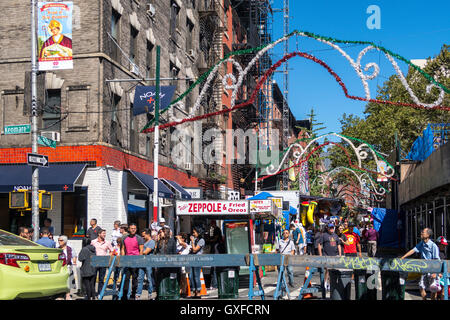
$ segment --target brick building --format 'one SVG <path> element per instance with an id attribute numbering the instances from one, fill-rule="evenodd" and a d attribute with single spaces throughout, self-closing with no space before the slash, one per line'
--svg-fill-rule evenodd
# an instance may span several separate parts
<path id="1" fill-rule="evenodd" d="M 176 85 L 176 95 L 182 94 L 199 74 L 197 59 L 200 28 L 199 9 L 193 0 L 142 1 L 104 0 L 94 1 L 75 0 L 73 20 L 73 69 L 38 74 L 38 107 L 41 111 L 39 122 L 40 134 L 57 140 L 56 149 L 39 146 L 39 153 L 49 156 L 50 168 L 40 170 L 40 186 L 54 192 L 54 207 L 47 215 L 52 218 L 56 233 L 73 234 L 75 229 L 86 228 L 90 219 L 95 217 L 103 228 L 111 231 L 114 220 L 138 222 L 140 228 L 148 224 L 148 211 L 152 206 L 151 200 L 152 188 L 146 181 L 153 172 L 153 134 L 139 134 L 140 129 L 149 121 L 146 114 L 133 116 L 134 85 L 154 85 L 153 81 L 107 82 L 114 79 L 139 79 L 155 77 L 156 45 L 161 46 L 161 77 L 171 77 L 191 80 L 165 81 L 161 85 Z M 26 153 L 31 151 L 31 134 L 4 134 L 4 126 L 30 123 L 29 83 L 30 59 L 30 33 L 23 30 L 30 30 L 30 2 L 22 0 L 12 5 L 7 2 L 0 3 L 0 12 L 14 18 L 14 23 L 9 19 L 1 19 L 0 26 L 3 44 L 0 54 L 0 72 L 4 75 L 0 80 L 0 121 L 2 128 L 0 139 L 0 169 L 4 174 L 26 162 Z M 162 131 L 160 139 L 160 176 L 186 187 L 197 187 L 204 170 L 200 164 L 188 171 L 175 165 L 171 159 L 170 131 Z M 0 228 L 14 231 L 21 224 L 28 224 L 29 217 L 8 209 L 8 192 L 15 188 L 30 186 L 19 181 L 8 181 L 0 194 Z M 178 194 L 173 187 L 162 182 L 162 191 L 160 201 L 163 216 L 174 224 L 173 200 Z M 58 168 L 65 168 L 60 172 L 77 178 L 73 181 L 52 187 L 45 184 L 45 176 Z M 132 199 L 141 199 L 140 203 L 145 211 L 132 216 L 128 211 L 128 205 Z M 197 88 L 184 100 L 185 110 L 176 110 L 180 114 L 187 114 L 198 93 Z M 192 127 L 186 125 L 183 130 L 193 135 Z M 21 30 L 21 37 L 14 36 L 16 27 Z M 167 112 L 160 121 L 169 121 Z"/>
<path id="2" fill-rule="evenodd" d="M 90 218 L 97 218 L 99 225 L 107 230 L 112 230 L 114 220 L 137 222 L 139 230 L 148 225 L 152 208 L 153 134 L 139 133 L 151 116 L 144 114 L 133 116 L 134 89 L 136 85 L 155 85 L 154 81 L 141 80 L 155 77 L 156 46 L 161 46 L 161 77 L 181 80 L 163 80 L 161 85 L 176 85 L 174 99 L 192 85 L 195 80 L 231 51 L 259 45 L 258 30 L 249 10 L 258 5 L 258 1 L 245 2 L 235 11 L 237 1 L 219 0 L 106 0 L 88 1 L 74 0 L 72 43 L 73 47 L 73 69 L 38 73 L 38 101 L 40 134 L 57 140 L 56 148 L 39 146 L 39 153 L 49 156 L 50 168 L 40 170 L 40 187 L 54 193 L 53 209 L 48 212 L 57 234 L 63 233 L 71 236 L 74 232 L 87 227 Z M 0 13 L 14 18 L 14 23 L 4 17 L 0 21 L 1 48 L 0 53 L 0 123 L 2 133 L 0 137 L 0 189 L 0 228 L 15 232 L 21 224 L 31 225 L 29 214 L 22 215 L 8 207 L 8 192 L 20 188 L 30 188 L 31 182 L 27 175 L 26 154 L 31 151 L 31 134 L 4 134 L 5 126 L 30 123 L 30 25 L 30 1 L 20 0 L 12 6 L 9 2 L 0 2 Z M 252 165 L 225 164 L 226 152 L 232 152 L 236 145 L 227 145 L 225 140 L 213 141 L 222 151 L 223 164 L 209 164 L 195 162 L 195 156 L 189 148 L 182 148 L 179 155 L 175 152 L 178 141 L 173 141 L 173 129 L 160 131 L 159 177 L 167 180 L 160 183 L 160 206 L 162 214 L 172 226 L 176 218 L 173 211 L 174 198 L 187 196 L 179 186 L 203 189 L 204 198 L 228 198 L 228 191 L 238 191 L 242 197 L 247 189 L 252 189 L 251 175 Z M 190 92 L 173 111 L 162 114 L 160 119 L 162 123 L 191 115 L 197 115 L 228 108 L 231 102 L 231 92 L 223 87 L 222 80 L 225 74 L 233 71 L 233 63 L 227 62 L 221 66 L 197 111 L 192 109 L 203 87 L 203 83 Z M 197 123 L 186 124 L 175 128 L 193 139 L 202 135 L 209 128 L 246 130 L 255 125 L 258 109 L 256 104 L 242 110 L 210 118 Z M 256 68 L 247 78 L 238 94 L 237 103 L 247 100 L 255 87 L 258 76 Z M 242 65 L 248 63 L 254 54 L 237 57 Z M 138 205 L 141 209 L 132 212 L 128 209 L 130 204 Z M 52 185 L 49 181 L 59 175 L 60 184 Z M 175 161 L 180 156 L 186 161 Z"/>

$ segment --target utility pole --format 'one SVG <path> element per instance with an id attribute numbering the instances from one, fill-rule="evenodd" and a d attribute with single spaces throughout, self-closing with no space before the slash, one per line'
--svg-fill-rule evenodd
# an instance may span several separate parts
<path id="1" fill-rule="evenodd" d="M 284 96 L 282 113 L 283 121 L 282 119 L 283 129 L 283 135 L 282 139 L 283 145 L 283 151 L 288 147 L 290 115 L 288 101 L 289 86 L 288 79 L 289 81 L 288 60 L 284 64 Z M 289 0 L 284 0 L 283 2 L 284 34 L 286 37 L 289 33 Z M 283 190 L 288 190 L 288 171 L 284 171 L 282 177 Z M 289 53 L 289 40 L 287 39 L 284 46 L 284 57 Z"/>
<path id="2" fill-rule="evenodd" d="M 160 94 L 160 48 L 159 44 L 156 48 L 156 76 L 155 109 L 155 120 L 154 124 L 155 128 L 154 133 L 154 178 L 153 203 L 153 222 L 159 222 L 160 220 L 159 208 L 158 185 L 158 167 L 159 145 L 159 116 Z"/>
<path id="3" fill-rule="evenodd" d="M 31 125 L 32 147 L 32 153 L 38 154 L 37 133 L 37 81 L 36 40 L 36 0 L 31 0 Z M 39 182 L 39 171 L 38 166 L 33 165 L 32 168 L 32 226 L 34 230 L 32 241 L 37 241 L 39 238 L 39 202 L 38 198 Z"/>

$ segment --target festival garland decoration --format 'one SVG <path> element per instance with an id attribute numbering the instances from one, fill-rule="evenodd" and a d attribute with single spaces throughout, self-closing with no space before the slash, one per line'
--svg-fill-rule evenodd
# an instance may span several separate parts
<path id="1" fill-rule="evenodd" d="M 388 165 L 391 169 L 395 171 L 395 169 L 372 145 L 365 141 L 364 140 L 348 136 L 343 134 L 339 134 L 334 132 L 330 132 L 322 135 L 318 138 L 321 138 L 330 135 L 334 135 L 344 137 L 350 140 L 356 141 L 366 146 L 371 150 Z M 285 148 L 282 152 L 280 158 L 284 158 L 285 154 L 290 151 L 292 145 L 299 143 L 297 142 L 302 142 L 316 140 L 313 138 L 300 138 L 291 143 L 291 145 Z M 261 166 L 260 167 L 261 171 L 262 170 L 271 165 L 270 162 L 269 164 Z"/>
<path id="2" fill-rule="evenodd" d="M 337 174 L 343 174 L 349 183 L 343 184 L 343 188 L 339 191 L 340 193 L 343 189 L 344 191 L 353 192 L 350 190 L 344 190 L 345 187 L 348 186 L 355 188 L 356 193 L 353 193 L 353 195 L 369 200 L 374 200 L 377 202 L 382 202 L 385 200 L 379 199 L 377 198 L 380 197 L 385 197 L 385 194 L 379 194 L 375 192 L 370 190 L 371 189 L 366 190 L 366 191 L 375 196 L 373 198 L 369 198 L 366 194 L 362 193 L 361 186 L 358 186 L 354 180 L 353 181 L 353 176 L 349 176 L 346 171 L 338 171 Z M 320 176 L 325 183 L 325 179 L 321 177 L 322 175 L 332 171 L 339 168 L 334 168 L 336 169 L 325 170 L 327 171 L 322 171 Z M 344 196 L 349 196 L 353 198 L 351 194 L 345 193 L 339 197 L 344 199 Z M 342 168 L 347 169 L 351 171 L 354 171 L 346 166 L 340 168 Z M 315 183 L 316 179 L 315 178 L 311 184 L 313 185 Z M 356 174 L 354 175 L 358 177 L 359 180 L 361 178 L 356 175 Z M 327 179 L 331 178 L 327 175 Z M 377 183 L 381 188 L 382 186 Z M 321 192 L 323 194 L 323 188 Z M 324 186 L 325 188 L 325 184 L 323 182 Z M 390 193 L 390 191 L 386 192 Z"/>
<path id="3" fill-rule="evenodd" d="M 322 36 L 309 32 L 295 31 L 290 34 L 272 43 L 255 48 L 230 52 L 222 59 L 201 76 L 182 94 L 170 103 L 169 107 L 160 112 L 161 114 L 167 111 L 170 107 L 180 103 L 182 99 L 196 87 L 206 80 L 203 89 L 194 105 L 193 113 L 197 110 L 204 95 L 209 88 L 212 80 L 215 76 L 221 64 L 225 62 L 231 62 L 237 67 L 240 75 L 237 81 L 233 74 L 224 75 L 223 82 L 226 90 L 233 90 L 232 97 L 231 108 L 225 110 L 226 113 L 236 109 L 234 104 L 236 99 L 237 91 L 241 84 L 244 77 L 260 57 L 279 43 L 283 41 L 287 41 L 292 35 L 298 35 L 313 38 L 330 46 L 339 51 L 349 62 L 361 79 L 366 94 L 365 98 L 353 96 L 349 95 L 347 90 L 341 79 L 335 74 L 333 70 L 322 61 L 309 55 L 309 57 L 302 56 L 320 64 L 327 69 L 329 73 L 333 75 L 343 89 L 346 97 L 354 100 L 409 107 L 427 109 L 438 109 L 450 111 L 450 107 L 444 106 L 439 106 L 444 97 L 444 92 L 450 93 L 450 90 L 427 73 L 407 59 L 383 47 L 367 41 L 362 41 L 340 40 L 335 38 Z M 377 64 L 373 63 L 368 63 L 363 70 L 368 71 L 371 67 L 374 72 L 370 75 L 364 75 L 361 69 L 361 58 L 369 51 L 374 49 L 379 50 L 385 53 L 386 57 L 390 61 L 398 75 L 402 84 L 406 89 L 415 103 L 413 104 L 397 102 L 375 99 L 371 99 L 367 81 L 376 77 L 379 73 L 379 68 Z M 441 88 L 438 100 L 431 104 L 421 103 L 416 96 L 408 84 L 404 76 L 393 57 L 403 61 L 423 75 L 431 84 L 427 86 L 426 92 L 430 94 L 432 86 Z M 370 45 L 361 51 L 356 62 L 341 49 L 336 43 Z M 229 57 L 253 53 L 258 51 L 244 71 L 237 62 Z M 140 132 L 153 132 L 149 128 L 153 123 L 152 119 Z M 206 118 L 218 115 L 223 113 L 212 112 L 206 115 Z M 255 101 L 250 101 L 246 104 L 237 105 L 240 107 L 244 107 Z M 197 121 L 205 118 L 193 117 L 191 121 Z M 170 126 L 177 125 L 177 122 L 181 123 L 182 119 L 177 121 L 172 122 Z M 170 127 L 166 125 L 160 127 L 161 129 Z M 228 80 L 231 80 L 232 84 L 228 85 Z M 256 96 L 252 93 L 252 97 Z"/>
<path id="4" fill-rule="evenodd" d="M 350 170 L 357 171 L 366 174 L 366 173 L 379 174 L 378 172 L 366 169 L 353 164 L 347 150 L 340 144 L 335 142 L 328 141 L 321 144 L 317 146 L 309 152 L 305 159 L 301 160 L 294 164 L 278 171 L 272 174 L 269 174 L 265 176 L 259 177 L 256 181 L 259 182 L 266 179 L 284 172 L 290 170 L 291 168 L 298 167 L 303 163 L 308 161 L 311 156 L 317 151 L 330 144 L 334 144 L 343 150 L 347 158 Z M 368 175 L 366 176 L 386 192 L 387 190 L 381 185 L 376 182 Z M 384 175 L 387 179 L 394 181 L 398 181 L 398 179 Z"/>
<path id="5" fill-rule="evenodd" d="M 436 109 L 450 111 L 450 107 L 445 106 L 427 105 L 427 106 L 409 103 L 395 102 L 386 100 L 362 98 L 363 97 L 354 96 L 349 94 L 348 90 L 340 77 L 323 61 L 313 56 L 303 52 L 294 52 L 287 55 L 269 68 L 260 80 L 253 93 L 248 101 L 234 106 L 230 108 L 189 118 L 179 119 L 159 126 L 160 129 L 163 129 L 185 123 L 200 120 L 230 112 L 250 105 L 254 103 L 257 94 L 261 88 L 262 85 L 273 72 L 286 61 L 296 56 L 303 57 L 319 64 L 327 70 L 335 79 L 341 87 L 346 97 L 350 99 L 375 103 L 382 104 L 410 107 L 420 109 Z M 149 128 L 148 124 L 142 132 L 146 133 L 154 131 L 154 127 Z M 443 99 L 442 91 L 438 101 Z M 232 97 L 232 106 L 233 104 L 233 100 L 236 97 Z M 431 86 L 427 86 L 427 90 L 429 90 Z M 237 92 L 235 89 L 233 93 Z"/>

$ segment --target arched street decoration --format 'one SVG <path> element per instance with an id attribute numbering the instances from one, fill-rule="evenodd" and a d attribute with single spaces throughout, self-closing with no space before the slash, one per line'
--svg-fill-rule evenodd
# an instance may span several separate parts
<path id="1" fill-rule="evenodd" d="M 340 198 L 347 202 L 350 199 L 354 207 L 362 207 L 366 208 L 370 206 L 370 201 L 383 202 L 386 193 L 391 193 L 372 179 L 372 178 L 364 172 L 358 176 L 358 171 L 345 167 L 340 166 L 333 169 L 322 172 L 321 174 L 315 177 L 311 183 L 311 186 L 317 184 L 322 186 L 321 195 L 327 197 Z M 340 184 L 341 188 L 335 194 L 331 194 L 330 190 L 325 191 L 325 187 L 328 186 L 327 181 L 339 175 L 344 175 L 347 182 L 343 184 Z M 359 182 L 359 187 L 354 180 L 355 176 Z M 353 175 L 348 175 L 347 172 L 353 173 Z M 366 182 L 370 179 L 370 183 Z M 379 189 L 376 189 L 378 185 Z"/>
<path id="2" fill-rule="evenodd" d="M 431 76 L 405 58 L 371 42 L 342 40 L 313 34 L 308 32 L 295 31 L 290 34 L 275 41 L 265 46 L 232 52 L 228 54 L 206 72 L 185 92 L 172 102 L 169 107 L 163 111 L 170 110 L 171 122 L 158 126 L 162 129 L 193 121 L 199 120 L 233 111 L 247 106 L 254 102 L 258 92 L 270 74 L 285 62 L 293 57 L 298 56 L 314 61 L 324 67 L 336 80 L 341 86 L 346 96 L 350 99 L 384 104 L 426 109 L 438 109 L 450 111 L 450 107 L 441 105 L 446 93 L 450 95 L 450 90 Z M 312 38 L 329 46 L 338 51 L 349 63 L 360 79 L 365 92 L 365 97 L 359 97 L 348 94 L 348 90 L 338 75 L 323 61 L 303 52 L 293 52 L 284 57 L 268 69 L 260 79 L 250 99 L 246 102 L 235 105 L 238 91 L 249 71 L 266 52 L 282 42 L 289 40 L 293 36 L 299 36 Z M 367 63 L 364 67 L 360 64 L 362 59 L 371 50 L 382 51 L 392 65 L 401 82 L 414 102 L 413 104 L 384 100 L 372 99 L 368 81 L 376 78 L 380 72 L 380 67 L 374 62 Z M 232 91 L 230 108 L 198 116 L 194 116 L 206 94 L 207 90 L 213 85 L 214 79 L 222 64 L 227 62 L 232 63 L 238 74 L 228 73 L 222 79 L 225 89 Z M 421 102 L 409 85 L 394 58 L 403 61 L 423 75 L 430 83 L 426 88 L 426 93 L 430 94 L 433 87 L 439 89 L 439 96 L 434 102 L 430 103 Z M 204 85 L 187 118 L 177 119 L 171 106 L 178 105 L 183 106 L 182 99 L 197 86 L 201 84 L 205 80 Z M 356 61 L 349 56 L 337 43 L 368 45 L 358 55 Z M 251 53 L 257 53 L 250 63 L 244 68 L 231 57 Z M 143 128 L 140 132 L 153 132 L 152 121 Z M 363 73 L 372 70 L 371 74 Z"/>
<path id="3" fill-rule="evenodd" d="M 346 167 L 340 166 L 328 171 L 323 173 L 316 177 L 311 184 L 312 186 L 316 183 L 320 186 L 322 186 L 322 192 L 323 192 L 328 180 L 332 179 L 332 177 L 339 174 L 343 172 L 348 172 L 352 173 L 354 177 L 356 177 L 359 183 L 359 187 L 360 193 L 364 194 L 364 190 L 368 192 L 373 194 L 377 200 L 381 200 L 380 198 L 385 196 L 388 191 L 382 186 L 377 183 L 374 183 L 373 179 L 365 172 L 360 174 L 359 175 L 356 171 Z"/>
<path id="4" fill-rule="evenodd" d="M 294 166 L 298 166 L 307 154 L 307 151 L 319 140 L 332 136 L 339 137 L 347 143 L 355 153 L 357 160 L 357 165 L 351 164 L 350 156 L 346 153 L 347 158 L 350 166 L 365 172 L 368 178 L 367 172 L 377 173 L 376 172 L 363 168 L 362 163 L 365 160 L 371 155 L 376 164 L 382 160 L 386 162 L 387 166 L 387 171 L 381 174 L 386 177 L 393 179 L 395 172 L 394 167 L 385 160 L 374 148 L 374 147 L 363 140 L 353 138 L 333 132 L 330 133 L 324 134 L 313 139 L 308 139 L 308 144 L 304 147 L 298 142 L 291 144 L 285 152 L 278 166 L 271 164 L 264 168 L 262 168 L 261 175 L 274 175 L 280 173 L 282 166 L 290 159 L 295 163 Z M 338 146 L 345 151 L 347 150 L 338 143 L 332 142 L 328 142 L 321 145 L 322 146 L 332 143 Z M 356 141 L 362 143 L 357 147 L 352 141 Z M 289 158 L 290 151 L 293 150 L 292 154 L 292 158 Z"/>

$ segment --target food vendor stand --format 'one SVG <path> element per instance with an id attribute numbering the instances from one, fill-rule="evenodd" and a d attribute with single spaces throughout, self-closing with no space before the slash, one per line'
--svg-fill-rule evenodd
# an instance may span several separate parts
<path id="1" fill-rule="evenodd" d="M 255 238 L 254 225 L 256 219 L 267 219 L 274 218 L 275 207 L 271 200 L 192 200 L 188 201 L 180 200 L 176 200 L 176 216 L 187 216 L 198 221 L 200 217 L 205 223 L 209 220 L 219 220 L 223 221 L 223 234 L 225 237 L 226 249 L 228 254 L 239 254 L 258 253 L 252 250 L 255 244 Z M 248 268 L 242 267 L 241 274 L 248 274 Z M 190 230 L 185 232 L 190 233 Z"/>

